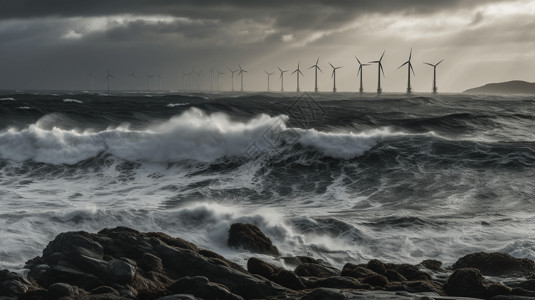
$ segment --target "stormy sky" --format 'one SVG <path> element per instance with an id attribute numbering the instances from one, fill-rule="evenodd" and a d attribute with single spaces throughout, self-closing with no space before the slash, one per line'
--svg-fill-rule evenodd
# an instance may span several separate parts
<path id="1" fill-rule="evenodd" d="M 320 56 L 319 88 L 323 91 L 332 90 L 331 69 L 327 62 L 344 67 L 337 71 L 337 86 L 340 91 L 358 91 L 356 55 L 363 62 L 377 60 L 385 49 L 383 90 L 387 92 L 403 92 L 406 87 L 406 69 L 397 69 L 407 58 L 412 47 L 415 76 L 412 86 L 416 92 L 430 92 L 432 82 L 432 68 L 423 64 L 424 60 L 431 63 L 446 59 L 438 68 L 439 92 L 457 92 L 486 83 L 513 80 L 535 81 L 535 0 L 305 0 L 284 1 L 216 0 L 114 0 L 1 0 L 0 19 L 0 89 L 62 89 L 87 90 L 92 87 L 88 73 L 93 70 L 96 89 L 105 89 L 106 68 L 114 75 L 112 89 L 129 89 L 131 84 L 130 73 L 135 70 L 135 89 L 147 89 L 147 75 L 162 75 L 162 89 L 174 90 L 183 88 L 183 72 L 202 71 L 201 89 L 210 89 L 210 68 L 227 73 L 221 76 L 221 89 L 230 90 L 229 67 L 235 69 L 239 63 L 248 72 L 245 76 L 245 90 L 266 90 L 266 71 L 276 72 L 278 66 L 293 72 L 299 60 L 304 76 L 301 80 L 301 90 L 313 90 L 314 72 L 309 68 Z M 375 91 L 377 82 L 377 66 L 369 66 L 364 68 L 364 89 L 370 92 Z M 296 90 L 296 75 L 285 75 L 285 90 Z M 280 78 L 275 74 L 271 79 L 271 89 L 280 90 Z M 152 82 L 152 88 L 159 88 L 156 77 Z M 240 86 L 236 77 L 235 88 Z"/>

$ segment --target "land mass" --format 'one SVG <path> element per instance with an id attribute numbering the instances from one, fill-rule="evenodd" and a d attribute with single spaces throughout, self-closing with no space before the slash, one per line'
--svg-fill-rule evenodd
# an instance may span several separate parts
<path id="1" fill-rule="evenodd" d="M 499 83 L 493 83 L 487 84 L 483 86 L 470 89 L 464 91 L 464 93 L 477 94 L 499 94 L 497 95 L 506 94 L 512 94 L 535 95 L 535 83 L 530 83 L 530 82 L 515 80 L 517 81 L 511 81 Z"/>
<path id="2" fill-rule="evenodd" d="M 5 270 L 0 270 L 0 299 L 44 299 L 114 300 L 145 299 L 174 300 L 219 299 L 223 300 L 272 299 L 302 300 L 343 299 L 357 300 L 364 299 L 442 299 L 446 300 L 467 299 L 515 300 L 535 299 L 535 262 L 528 259 L 519 259 L 503 253 L 475 253 L 464 256 L 451 266 L 443 267 L 440 261 L 426 259 L 418 265 L 387 263 L 374 259 L 367 262 L 350 261 L 339 269 L 322 260 L 304 256 L 282 256 L 278 249 L 259 228 L 251 224 L 235 223 L 229 230 L 228 246 L 251 254 L 246 268 L 214 252 L 201 248 L 183 239 L 156 232 L 143 233 L 126 227 L 104 229 L 97 233 L 79 232 L 68 232 L 60 234 L 44 249 L 42 255 L 26 262 L 27 276 Z M 483 276 L 490 276 L 494 281 L 489 280 Z"/>

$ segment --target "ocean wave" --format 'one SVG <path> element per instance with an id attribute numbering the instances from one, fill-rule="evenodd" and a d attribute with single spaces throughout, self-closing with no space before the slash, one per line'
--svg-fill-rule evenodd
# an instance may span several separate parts
<path id="1" fill-rule="evenodd" d="M 203 162 L 211 162 L 224 157 L 250 157 L 251 146 L 268 152 L 283 150 L 296 142 L 305 147 L 311 148 L 325 156 L 342 159 L 350 159 L 360 155 L 370 149 L 384 137 L 403 134 L 390 132 L 387 128 L 357 133 L 334 133 L 288 128 L 286 124 L 288 117 L 284 115 L 272 117 L 262 114 L 243 122 L 233 120 L 224 113 L 207 114 L 199 109 L 192 108 L 179 115 L 174 117 L 163 123 L 141 130 L 131 130 L 127 124 L 97 132 L 90 130 L 68 130 L 57 127 L 49 114 L 45 116 L 35 123 L 23 129 L 10 128 L 0 133 L 0 158 L 19 161 L 31 160 L 51 164 L 74 164 L 104 153 L 129 161 L 174 162 L 185 160 L 193 160 Z"/>
<path id="2" fill-rule="evenodd" d="M 191 103 L 170 103 L 166 105 L 166 106 L 171 108 L 179 106 L 189 105 Z"/>
<path id="3" fill-rule="evenodd" d="M 15 99 L 11 97 L 7 97 L 3 98 L 0 98 L 0 101 L 15 101 Z"/>
<path id="4" fill-rule="evenodd" d="M 75 99 L 71 99 L 67 98 L 68 99 L 63 99 L 63 102 L 68 103 L 77 103 L 81 104 L 84 103 L 80 100 Z"/>

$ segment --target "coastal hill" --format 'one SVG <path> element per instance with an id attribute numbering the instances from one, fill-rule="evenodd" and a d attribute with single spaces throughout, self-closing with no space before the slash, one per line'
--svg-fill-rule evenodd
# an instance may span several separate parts
<path id="1" fill-rule="evenodd" d="M 466 90 L 464 93 L 477 94 L 535 94 L 535 83 L 528 83 L 530 82 L 515 80 L 517 81 L 511 81 L 499 83 L 492 83 L 479 87 Z"/>

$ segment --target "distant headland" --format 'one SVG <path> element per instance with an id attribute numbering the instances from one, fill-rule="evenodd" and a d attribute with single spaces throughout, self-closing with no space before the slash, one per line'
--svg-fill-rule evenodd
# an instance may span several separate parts
<path id="1" fill-rule="evenodd" d="M 511 81 L 499 83 L 493 83 L 487 84 L 483 86 L 470 89 L 464 91 L 464 93 L 477 94 L 535 94 L 535 83 L 530 83 L 530 82 L 515 80 L 517 81 Z"/>

